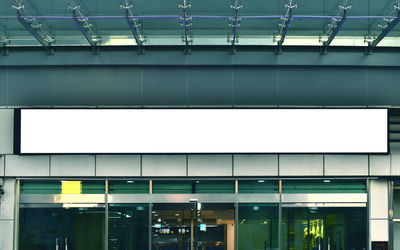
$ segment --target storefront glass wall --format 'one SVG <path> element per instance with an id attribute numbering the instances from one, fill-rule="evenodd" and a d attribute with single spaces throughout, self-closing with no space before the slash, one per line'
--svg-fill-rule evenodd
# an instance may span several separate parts
<path id="1" fill-rule="evenodd" d="M 366 207 L 321 207 L 304 204 L 295 204 L 272 202 L 263 198 L 256 202 L 217 202 L 229 195 L 236 197 L 279 197 L 279 181 L 249 180 L 235 182 L 230 180 L 224 181 L 154 181 L 154 187 L 147 180 L 134 180 L 122 181 L 105 181 L 21 181 L 21 195 L 31 197 L 30 201 L 20 203 L 19 218 L 19 249 L 54 249 L 61 250 L 82 249 L 142 250 L 151 248 L 159 250 L 202 249 L 225 250 L 244 249 L 305 249 L 310 250 L 367 249 L 367 222 Z M 286 193 L 292 194 L 297 192 L 320 193 L 362 193 L 366 186 L 359 182 L 345 182 L 343 186 L 338 182 L 318 181 L 311 185 L 297 181 L 283 182 L 282 195 Z M 111 195 L 123 196 L 124 202 L 116 202 L 111 198 L 95 204 L 80 198 L 78 203 L 40 204 L 35 197 L 46 195 L 55 200 L 65 197 L 87 197 L 91 195 L 103 197 L 106 192 Z M 173 201 L 182 197 L 191 197 L 187 194 L 216 195 L 211 202 L 200 202 L 196 199 L 184 202 Z M 142 197 L 148 197 L 153 190 L 158 195 L 172 195 L 171 202 L 145 202 Z"/>

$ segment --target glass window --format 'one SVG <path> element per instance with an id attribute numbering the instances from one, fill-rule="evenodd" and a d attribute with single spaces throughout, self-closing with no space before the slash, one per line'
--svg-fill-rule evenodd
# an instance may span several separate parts
<path id="1" fill-rule="evenodd" d="M 238 250 L 245 250 L 250 249 L 259 250 L 265 250 L 278 249 L 278 237 L 279 219 L 278 204 L 239 204 L 238 231 Z"/>
<path id="2" fill-rule="evenodd" d="M 23 194 L 61 194 L 62 190 L 61 182 L 59 181 L 29 181 L 21 180 L 20 185 L 20 193 Z"/>
<path id="3" fill-rule="evenodd" d="M 234 194 L 235 192 L 235 182 L 233 181 L 195 181 L 195 193 L 223 193 L 223 194 L 227 193 Z"/>
<path id="4" fill-rule="evenodd" d="M 20 186 L 20 193 L 23 194 L 105 194 L 105 181 L 89 181 L 71 180 L 39 181 L 32 181 L 26 180 L 28 181 L 22 180 Z"/>
<path id="5" fill-rule="evenodd" d="M 71 249 L 77 250 L 96 249 L 103 250 L 105 242 L 104 238 L 105 232 L 105 208 L 83 207 L 72 207 L 66 208 L 37 206 L 35 207 L 24 207 L 20 209 L 19 234 L 19 249 L 24 250 L 38 250 Z"/>
<path id="6" fill-rule="evenodd" d="M 282 188 L 282 193 L 366 193 L 366 184 L 365 180 L 314 180 L 301 181 L 293 180 L 287 180 L 283 181 Z"/>
<path id="7" fill-rule="evenodd" d="M 109 189 L 109 194 L 144 194 L 149 193 L 149 181 L 134 180 L 118 181 L 114 181 L 110 180 L 108 183 Z"/>
<path id="8" fill-rule="evenodd" d="M 279 182 L 277 181 L 257 180 L 242 180 L 244 181 L 239 181 L 238 186 L 238 192 L 241 193 L 278 193 L 279 191 Z"/>
<path id="9" fill-rule="evenodd" d="M 149 208 L 148 204 L 109 204 L 109 214 L 108 218 L 109 224 L 109 235 L 108 239 L 109 245 L 109 250 L 141 250 L 148 249 L 149 231 Z"/>
<path id="10" fill-rule="evenodd" d="M 192 181 L 153 181 L 152 184 L 152 192 L 155 194 L 189 194 L 193 192 L 192 185 Z"/>
<path id="11" fill-rule="evenodd" d="M 301 249 L 312 250 L 316 249 L 320 250 L 337 249 L 367 249 L 367 223 L 366 208 L 322 208 L 312 207 L 310 208 L 283 208 L 282 213 L 282 249 Z"/>

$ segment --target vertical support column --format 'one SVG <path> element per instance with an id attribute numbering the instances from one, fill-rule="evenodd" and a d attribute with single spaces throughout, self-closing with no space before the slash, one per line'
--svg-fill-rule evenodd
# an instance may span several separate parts
<path id="1" fill-rule="evenodd" d="M 389 182 L 386 180 L 369 180 L 369 202 L 368 206 L 369 214 L 369 244 L 372 248 L 372 242 L 389 242 Z"/>
<path id="2" fill-rule="evenodd" d="M 106 179 L 105 182 L 105 244 L 105 250 L 108 250 L 108 246 L 109 230 L 108 220 L 109 214 L 108 197 L 109 190 L 108 189 L 108 179 Z"/>
<path id="3" fill-rule="evenodd" d="M 239 212 L 239 203 L 236 202 L 235 205 L 235 215 L 234 226 L 235 230 L 234 237 L 235 241 L 234 239 L 234 249 L 237 250 L 238 250 L 238 228 Z"/>
<path id="4" fill-rule="evenodd" d="M 282 248 L 282 213 L 282 180 L 279 180 L 279 200 L 278 217 L 278 249 L 281 250 Z"/>
<path id="5" fill-rule="evenodd" d="M 14 246 L 16 250 L 20 249 L 19 248 L 19 216 L 20 192 L 20 180 L 15 181 L 17 182 L 13 181 L 13 182 L 15 189 L 14 195 L 15 199 L 14 214 Z"/>
<path id="6" fill-rule="evenodd" d="M 394 193 L 393 195 L 394 189 L 394 181 L 389 181 L 389 221 L 389 249 L 394 249 L 394 231 L 393 233 L 394 227 L 393 223 L 394 215 L 393 205 L 394 199 Z"/>
<path id="7" fill-rule="evenodd" d="M 1 195 L 0 206 L 0 249 L 5 250 L 10 250 L 17 249 L 18 239 L 17 231 L 18 217 L 18 207 L 17 195 L 18 190 L 16 181 L 12 178 L 5 178 L 3 182 L 3 188 L 5 194 Z"/>
<path id="8" fill-rule="evenodd" d="M 149 214 L 148 223 L 149 227 L 148 230 L 149 237 L 148 238 L 149 245 L 148 249 L 151 250 L 152 250 L 152 210 L 153 204 L 151 203 L 149 203 Z"/>
<path id="9" fill-rule="evenodd" d="M 235 180 L 235 194 L 238 194 L 238 180 Z"/>

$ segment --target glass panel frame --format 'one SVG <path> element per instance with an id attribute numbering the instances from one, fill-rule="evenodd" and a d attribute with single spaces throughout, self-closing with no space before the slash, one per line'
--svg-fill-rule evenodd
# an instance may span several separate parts
<path id="1" fill-rule="evenodd" d="M 92 181 L 99 182 L 104 182 L 105 192 L 105 203 L 99 205 L 106 207 L 104 212 L 105 216 L 105 231 L 104 235 L 105 239 L 104 246 L 107 249 L 113 249 L 109 243 L 109 239 L 111 232 L 109 232 L 110 226 L 109 224 L 110 214 L 114 212 L 109 211 L 111 204 L 111 206 L 117 203 L 107 200 L 108 194 L 118 194 L 113 192 L 110 183 L 115 182 L 124 182 L 128 183 L 128 180 L 118 179 L 119 178 L 111 179 L 106 178 L 104 179 L 91 179 L 83 180 L 83 184 L 84 183 Z M 229 181 L 235 182 L 237 180 L 238 186 L 235 186 L 235 195 L 242 196 L 250 194 L 245 192 L 240 192 L 240 182 L 251 180 L 252 181 L 257 181 L 262 179 L 248 178 L 250 179 L 242 178 L 244 179 L 224 179 L 218 180 L 213 178 L 207 179 L 188 179 L 184 180 L 188 183 L 191 183 L 192 187 L 192 192 L 186 197 L 190 197 L 190 194 L 197 195 L 196 188 L 196 181 L 208 182 Z M 123 191 L 121 194 L 127 195 L 128 194 L 133 194 L 144 195 L 144 196 L 153 194 L 155 194 L 151 192 L 152 188 L 152 183 L 157 181 L 161 181 L 163 179 L 153 180 L 151 178 L 145 179 L 141 179 L 137 178 L 132 180 L 135 183 L 146 183 L 149 185 L 145 187 L 144 186 L 143 190 L 148 190 L 148 193 L 141 193 L 127 192 Z M 245 204 L 248 205 L 252 203 L 232 203 L 237 205 L 234 209 L 235 213 L 235 219 L 234 223 L 235 227 L 235 241 L 236 249 L 238 249 L 240 245 L 238 242 L 239 240 L 239 207 Z M 152 224 L 151 220 L 152 208 L 152 203 L 144 200 L 136 204 L 138 206 L 149 206 L 148 209 L 149 214 L 148 215 L 149 220 L 148 224 L 149 236 L 148 242 L 150 247 L 152 243 L 151 234 Z M 282 194 L 282 182 L 287 181 L 287 180 L 282 181 L 281 179 L 272 179 L 270 180 L 266 179 L 259 183 L 261 185 L 265 182 L 278 183 L 278 190 L 277 194 Z M 215 203 L 219 194 L 222 197 L 226 197 L 225 192 L 204 192 L 203 194 L 213 194 L 212 202 Z M 17 201 L 18 206 L 16 206 L 17 212 L 16 220 L 20 223 L 19 215 L 20 209 L 28 205 L 33 205 L 26 203 L 18 204 Z M 270 206 L 276 204 L 260 200 L 261 201 L 256 203 L 262 206 Z M 50 180 L 30 179 L 24 179 L 24 181 L 28 180 L 38 182 L 38 183 L 48 181 Z M 278 203 L 279 207 L 279 214 L 283 213 L 282 212 L 282 204 L 286 203 Z M 72 204 L 71 208 L 76 208 L 83 204 Z M 282 227 L 282 219 L 279 215 L 279 227 Z M 162 181 L 177 182 L 178 180 L 166 179 Z M 89 202 L 88 201 L 85 205 L 91 206 L 96 204 Z M 26 195 L 28 193 L 19 192 L 18 190 L 18 195 L 20 194 Z M 17 237 L 20 235 L 17 227 L 16 232 Z M 278 231 L 277 239 L 281 237 L 281 235 Z M 152 200 L 153 204 L 157 204 L 157 201 Z M 95 186 L 94 190 L 99 190 L 99 188 Z M 59 203 L 60 204 L 52 204 L 57 206 L 63 205 Z M 338 206 L 343 208 L 343 203 Z M 279 240 L 279 247 L 281 247 L 281 243 Z M 21 188 L 20 183 L 17 188 Z M 16 244 L 18 244 L 18 239 L 16 239 Z M 262 193 L 266 194 L 265 189 Z M 126 203 L 123 205 L 127 205 L 130 203 Z M 200 222 L 198 226 L 200 230 Z M 163 194 L 168 195 L 168 192 Z M 18 179 L 18 183 L 21 181 Z M 178 179 L 181 181 L 183 179 Z M 93 190 L 89 188 L 88 190 Z M 125 190 L 130 190 L 129 188 Z M 136 197 L 135 195 L 131 197 Z M 19 201 L 19 196 L 17 198 Z M 208 202 L 203 202 L 204 204 Z M 50 206 L 51 204 L 46 204 Z M 273 190 L 275 191 L 275 187 Z M 160 195 L 160 193 L 156 195 Z M 145 247 L 141 249 L 145 249 Z"/>

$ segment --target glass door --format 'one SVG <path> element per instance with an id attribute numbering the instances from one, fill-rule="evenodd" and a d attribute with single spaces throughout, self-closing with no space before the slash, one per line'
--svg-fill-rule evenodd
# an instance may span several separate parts
<path id="1" fill-rule="evenodd" d="M 152 217 L 152 249 L 159 250 L 201 250 L 205 249 L 212 250 L 235 250 L 235 209 L 234 204 L 206 203 L 162 203 L 160 204 L 153 204 Z"/>
<path id="2" fill-rule="evenodd" d="M 194 237 L 196 222 L 196 205 L 192 203 L 165 203 L 160 204 L 153 204 L 152 215 L 152 249 L 159 250 L 184 250 L 191 249 L 195 246 Z"/>

